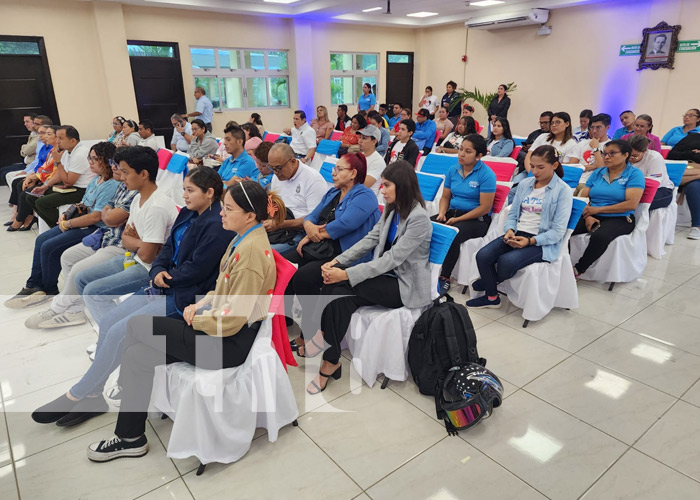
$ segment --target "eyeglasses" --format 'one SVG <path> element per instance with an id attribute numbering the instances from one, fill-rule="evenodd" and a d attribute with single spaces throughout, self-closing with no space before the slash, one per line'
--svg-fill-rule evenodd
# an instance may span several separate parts
<path id="1" fill-rule="evenodd" d="M 92 156 L 88 155 L 87 158 L 88 162 L 93 163 L 98 161 L 98 157 L 94 156 Z"/>
<path id="2" fill-rule="evenodd" d="M 227 208 L 226 205 L 222 205 L 222 210 L 224 214 L 235 213 L 247 213 L 243 210 L 236 210 Z"/>
<path id="3" fill-rule="evenodd" d="M 550 122 L 552 123 L 550 124 L 555 125 L 562 125 L 567 122 L 565 122 L 560 120 L 554 120 Z"/>
<path id="4" fill-rule="evenodd" d="M 683 115 L 683 118 L 696 118 L 699 116 L 696 114 L 691 114 L 687 113 Z"/>
<path id="5" fill-rule="evenodd" d="M 623 154 L 619 151 L 613 151 L 609 152 L 601 152 L 602 157 L 614 157 L 612 156 L 619 154 Z"/>
<path id="6" fill-rule="evenodd" d="M 352 168 L 346 167 L 348 168 L 343 168 L 336 166 L 334 166 L 332 170 L 334 172 L 338 172 L 346 170 L 353 170 Z"/>
<path id="7" fill-rule="evenodd" d="M 539 125 L 548 125 L 551 123 L 548 121 L 541 121 L 540 120 Z"/>
<path id="8" fill-rule="evenodd" d="M 276 172 L 278 172 L 282 170 L 293 158 L 290 158 L 282 164 L 280 165 L 274 166 L 268 163 L 269 168 L 273 171 Z"/>

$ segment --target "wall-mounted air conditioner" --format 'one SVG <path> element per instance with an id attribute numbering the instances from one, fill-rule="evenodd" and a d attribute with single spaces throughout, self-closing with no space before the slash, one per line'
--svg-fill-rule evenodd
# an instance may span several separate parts
<path id="1" fill-rule="evenodd" d="M 480 17 L 471 18 L 464 24 L 469 28 L 476 29 L 491 30 L 507 28 L 528 25 L 540 25 L 546 23 L 549 17 L 549 10 L 545 9 L 535 9 L 537 8 L 524 11 L 506 13 Z"/>

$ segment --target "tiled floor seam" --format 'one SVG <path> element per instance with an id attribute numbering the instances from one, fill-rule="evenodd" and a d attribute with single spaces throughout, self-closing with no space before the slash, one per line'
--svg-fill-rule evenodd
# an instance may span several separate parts
<path id="1" fill-rule="evenodd" d="M 12 445 L 12 441 L 9 430 L 9 425 L 8 420 L 6 417 L 4 402 L 4 398 L 2 388 L 2 384 L 0 384 L 0 409 L 3 413 L 6 435 L 7 433 L 8 450 L 10 458 L 10 464 L 12 467 L 13 474 L 15 482 L 15 486 L 17 491 L 18 499 L 21 500 L 21 495 L 15 462 L 13 450 Z"/>

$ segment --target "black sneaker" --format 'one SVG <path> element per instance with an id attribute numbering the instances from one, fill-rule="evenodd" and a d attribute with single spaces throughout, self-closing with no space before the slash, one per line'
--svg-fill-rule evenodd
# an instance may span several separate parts
<path id="1" fill-rule="evenodd" d="M 135 441 L 127 442 L 116 436 L 108 440 L 104 440 L 90 445 L 87 450 L 87 455 L 88 459 L 94 462 L 106 462 L 120 458 L 136 458 L 144 456 L 148 453 L 148 444 L 145 434 Z"/>
<path id="2" fill-rule="evenodd" d="M 476 279 L 471 285 L 472 290 L 475 291 L 480 292 L 485 291 L 485 288 L 482 280 L 480 279 Z"/>
<path id="3" fill-rule="evenodd" d="M 450 280 L 446 278 L 442 277 L 439 277 L 438 283 L 438 287 L 437 291 L 440 297 L 444 296 L 449 292 L 450 288 Z"/>
<path id="4" fill-rule="evenodd" d="M 97 397 L 87 397 L 77 402 L 70 412 L 61 418 L 55 424 L 60 427 L 68 427 L 73 426 L 105 413 L 110 409 L 102 394 Z"/>
<path id="5" fill-rule="evenodd" d="M 36 422 L 42 424 L 46 424 L 55 422 L 71 412 L 72 410 L 78 402 L 70 400 L 64 393 L 60 397 L 36 410 L 31 414 L 31 418 Z"/>

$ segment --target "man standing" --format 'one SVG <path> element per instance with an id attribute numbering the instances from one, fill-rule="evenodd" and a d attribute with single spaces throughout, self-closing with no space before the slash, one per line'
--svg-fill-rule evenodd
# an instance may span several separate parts
<path id="1" fill-rule="evenodd" d="M 279 142 L 270 149 L 268 157 L 269 165 L 274 174 L 271 184 L 271 191 L 277 192 L 283 201 L 287 209 L 291 211 L 294 218 L 286 220 L 278 226 L 271 218 L 262 223 L 268 233 L 275 233 L 281 230 L 287 231 L 287 235 L 282 242 L 270 244 L 272 248 L 282 254 L 288 251 L 296 251 L 296 247 L 304 235 L 303 226 L 304 218 L 316 208 L 328 189 L 327 184 L 319 172 L 297 160 L 291 146 Z"/>
<path id="2" fill-rule="evenodd" d="M 157 152 L 159 148 L 156 138 L 153 131 L 154 126 L 152 120 L 143 120 L 139 122 L 138 133 L 141 138 L 138 145 L 150 148 Z"/>
<path id="3" fill-rule="evenodd" d="M 284 132 L 292 136 L 291 146 L 294 152 L 295 157 L 305 163 L 310 163 L 316 151 L 316 131 L 306 122 L 306 113 L 302 110 L 295 110 L 293 119 L 294 129 L 284 129 Z"/>
<path id="4" fill-rule="evenodd" d="M 388 127 L 390 131 L 393 130 L 397 123 L 401 120 L 400 115 L 403 108 L 402 103 L 394 103 L 392 109 L 393 115 L 388 121 Z"/>
<path id="5" fill-rule="evenodd" d="M 175 152 L 178 151 L 187 153 L 192 139 L 192 126 L 178 114 L 173 114 L 171 117 L 171 122 L 174 128 L 171 143 L 171 150 Z"/>
<path id="6" fill-rule="evenodd" d="M 23 159 L 23 161 L 6 166 L 0 169 L 0 185 L 8 185 L 5 178 L 8 173 L 23 170 L 27 167 L 26 166 L 32 163 L 36 157 L 37 152 L 38 138 L 37 130 L 38 128 L 35 124 L 36 115 L 33 113 L 23 116 L 23 125 L 30 133 L 26 144 L 22 145 L 20 149 L 20 154 Z M 41 123 L 39 119 L 39 126 Z"/>
<path id="7" fill-rule="evenodd" d="M 63 152 L 60 161 L 55 162 L 55 169 L 53 174 L 44 185 L 34 189 L 41 197 L 29 196 L 27 200 L 31 208 L 51 227 L 56 226 L 59 216 L 59 206 L 80 202 L 89 183 L 95 175 L 90 169 L 88 161 L 89 147 L 81 143 L 79 133 L 73 126 L 66 125 L 58 128 L 56 133 L 58 150 Z M 60 185 L 63 192 L 58 191 Z"/>
<path id="8" fill-rule="evenodd" d="M 375 125 L 369 125 L 364 128 L 356 132 L 359 136 L 359 146 L 362 153 L 366 156 L 367 170 L 364 185 L 369 188 L 377 195 L 381 184 L 381 176 L 386 166 L 383 157 L 376 151 L 376 147 L 381 138 L 381 132 Z"/>
<path id="9" fill-rule="evenodd" d="M 212 132 L 213 109 L 213 105 L 209 98 L 206 95 L 206 91 L 203 87 L 197 86 L 194 91 L 194 96 L 196 100 L 196 108 L 194 112 L 181 115 L 183 118 L 194 117 L 200 118 L 205 124 L 206 129 L 210 132 Z"/>
<path id="10" fill-rule="evenodd" d="M 621 139 L 625 135 L 632 133 L 634 133 L 634 124 L 636 119 L 636 115 L 630 110 L 624 110 L 620 115 L 620 120 L 623 127 L 616 130 L 613 136 L 613 140 Z"/>
<path id="11" fill-rule="evenodd" d="M 429 154 L 435 141 L 436 131 L 436 126 L 434 121 L 429 119 L 431 115 L 427 109 L 420 109 L 416 114 L 416 130 L 413 135 L 413 139 L 420 150 L 423 150 L 424 155 Z"/>
<path id="12" fill-rule="evenodd" d="M 401 159 L 405 160 L 415 166 L 420 150 L 411 137 L 415 131 L 415 122 L 410 119 L 406 119 L 400 122 L 399 128 L 394 141 L 390 143 L 385 157 L 385 161 L 387 165 Z"/>
<path id="13" fill-rule="evenodd" d="M 230 124 L 224 131 L 224 135 L 223 140 L 226 151 L 231 156 L 226 159 L 220 167 L 218 172 L 228 189 L 238 182 L 245 180 L 250 180 L 257 181 L 259 173 L 255 162 L 244 149 L 245 135 L 244 131 L 239 127 Z"/>

